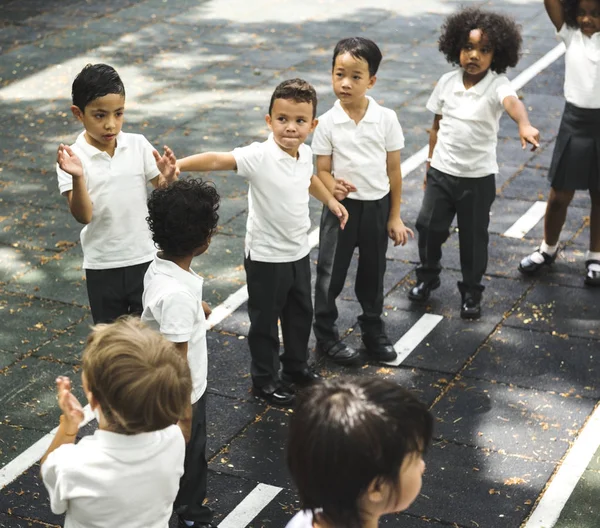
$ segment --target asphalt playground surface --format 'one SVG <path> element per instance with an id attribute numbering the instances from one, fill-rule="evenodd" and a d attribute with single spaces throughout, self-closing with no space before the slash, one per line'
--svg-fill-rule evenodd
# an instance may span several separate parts
<path id="1" fill-rule="evenodd" d="M 0 11 L 0 396 L 0 467 L 7 466 L 59 423 L 53 382 L 57 375 L 70 375 L 81 400 L 79 358 L 91 321 L 87 301 L 78 226 L 58 191 L 54 169 L 55 151 L 59 142 L 72 143 L 80 129 L 70 112 L 70 85 L 75 74 L 88 62 L 106 62 L 118 68 L 127 89 L 126 131 L 143 133 L 157 147 L 167 143 L 179 157 L 207 150 L 227 150 L 267 137 L 264 116 L 273 87 L 285 78 L 302 77 L 314 84 L 319 94 L 319 114 L 331 107 L 330 59 L 333 46 L 342 36 L 363 35 L 378 41 L 385 56 L 372 95 L 381 103 L 397 111 L 406 136 L 405 161 L 427 143 L 432 118 L 424 105 L 438 77 L 450 68 L 437 50 L 438 29 L 445 15 L 460 5 L 446 0 L 397 1 L 335 0 L 198 0 L 24 0 L 3 2 Z M 430 406 L 436 419 L 435 442 L 429 453 L 422 494 L 407 512 L 383 519 L 385 525 L 410 528 L 457 527 L 516 527 L 524 524 L 600 398 L 600 292 L 583 286 L 584 260 L 589 238 L 589 196 L 578 192 L 571 206 L 562 237 L 564 249 L 552 269 L 529 281 L 519 275 L 516 264 L 542 239 L 542 221 L 518 239 L 502 235 L 537 202 L 548 197 L 546 176 L 562 110 L 564 60 L 559 58 L 518 91 L 543 139 L 539 152 L 521 151 L 515 124 L 503 116 L 498 147 L 500 170 L 490 226 L 490 257 L 481 320 L 471 323 L 460 320 L 458 235 L 453 232 L 444 249 L 442 285 L 425 305 L 410 304 L 405 295 L 416 279 L 417 241 L 388 251 L 385 310 L 388 334 L 395 343 L 427 313 L 442 318 L 398 367 L 366 363 L 357 369 L 344 369 L 315 357 L 317 369 L 324 375 L 382 376 L 412 389 Z M 218 524 L 260 483 L 283 488 L 250 522 L 252 526 L 283 527 L 299 506 L 284 461 L 288 413 L 253 400 L 250 391 L 246 304 L 209 331 L 209 378 L 208 423 L 210 467 L 208 498 Z M 195 261 L 195 269 L 205 277 L 206 299 L 214 308 L 244 285 L 243 242 L 247 206 L 245 182 L 232 173 L 207 175 L 221 192 L 220 227 L 207 254 Z M 63 519 L 51 513 L 36 464 L 0 490 L 0 527 L 61 526 Z M 513 14 L 524 30 L 524 54 L 511 79 L 557 45 L 541 1 L 493 0 L 492 8 Z M 556 527 L 598 527 L 597 494 L 600 487 L 600 458 L 594 455 Z M 352 271 L 338 306 L 347 344 L 360 347 L 360 331 L 354 326 L 360 309 L 353 295 Z M 405 176 L 401 217 L 413 229 L 422 198 L 422 166 Z M 320 205 L 311 201 L 313 225 L 318 226 Z M 95 421 L 81 431 L 92 433 Z"/>

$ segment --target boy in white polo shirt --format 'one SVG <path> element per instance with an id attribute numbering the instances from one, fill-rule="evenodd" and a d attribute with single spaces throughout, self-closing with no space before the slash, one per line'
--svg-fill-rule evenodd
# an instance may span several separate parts
<path id="1" fill-rule="evenodd" d="M 326 204 L 343 228 L 347 219 L 347 211 L 313 174 L 312 150 L 303 143 L 317 123 L 315 118 L 317 101 L 316 92 L 310 84 L 300 79 L 292 79 L 283 82 L 276 88 L 272 96 L 266 121 L 272 133 L 265 142 L 253 144 L 224 153 L 205 153 L 178 160 L 177 165 L 181 171 L 237 170 L 238 174 L 249 179 L 247 232 L 245 242 L 245 266 L 247 278 L 250 325 L 248 340 L 251 356 L 251 371 L 254 394 L 274 405 L 289 406 L 295 400 L 291 388 L 281 383 L 279 375 L 279 363 L 281 358 L 284 380 L 294 385 L 305 385 L 320 377 L 308 367 L 308 344 L 313 314 L 311 292 L 308 232 L 310 225 L 308 201 L 310 194 Z M 284 352 L 279 359 L 278 322 L 280 318 L 284 344 Z"/>
<path id="2" fill-rule="evenodd" d="M 209 526 L 212 518 L 212 510 L 204 505 L 207 484 L 206 439 L 206 398 L 207 376 L 206 312 L 210 311 L 202 299 L 203 278 L 196 274 L 191 268 L 192 259 L 207 250 L 218 221 L 219 196 L 215 187 L 200 180 L 175 181 L 169 186 L 154 190 L 148 201 L 148 222 L 153 239 L 160 249 L 145 274 L 144 285 L 142 321 L 158 331 L 171 342 L 188 362 L 192 378 L 192 391 L 191 402 L 179 422 L 187 442 L 184 470 L 174 508 L 179 517 L 180 528 Z"/>
<path id="3" fill-rule="evenodd" d="M 155 251 L 145 219 L 147 215 L 147 182 L 157 187 L 175 179 L 175 158 L 168 148 L 161 158 L 144 136 L 122 132 L 125 103 L 125 88 L 117 72 L 110 66 L 103 64 L 88 64 L 76 77 L 72 86 L 72 112 L 85 128 L 71 147 L 60 144 L 57 156 L 57 173 L 60 192 L 67 198 L 72 216 L 85 226 L 80 233 L 88 295 L 94 324 L 110 322 L 122 315 L 141 313 L 142 303 L 143 277 Z"/>
<path id="4" fill-rule="evenodd" d="M 449 236 L 451 221 L 457 216 L 462 277 L 458 284 L 461 295 L 461 317 L 465 319 L 478 319 L 481 312 L 480 305 L 484 286 L 480 283 L 487 267 L 489 213 L 496 194 L 495 175 L 498 171 L 496 148 L 500 117 L 504 109 L 518 125 L 522 147 L 531 142 L 534 150 L 538 145 L 539 131 L 530 125 L 526 110 L 504 73 L 508 67 L 514 67 L 518 62 L 521 39 L 519 29 L 512 18 L 470 7 L 448 17 L 442 28 L 439 47 L 451 64 L 459 64 L 460 68 L 442 76 L 427 103 L 427 108 L 436 115 L 430 134 L 430 157 L 427 161 L 426 190 L 417 223 L 420 264 L 417 268 L 417 284 L 409 291 L 408 298 L 414 301 L 426 301 L 431 291 L 440 285 L 442 245 Z"/>
<path id="5" fill-rule="evenodd" d="M 397 245 L 404 245 L 413 233 L 403 223 L 400 216 L 402 185 L 400 151 L 404 146 L 404 138 L 400 124 L 394 111 L 380 106 L 365 93 L 374 85 L 382 54 L 377 45 L 369 39 L 355 37 L 341 40 L 334 49 L 332 71 L 333 90 L 338 98 L 333 108 L 321 116 L 312 143 L 312 148 L 317 157 L 317 173 L 326 186 L 348 208 L 349 220 L 345 230 L 340 230 L 337 221 L 325 207 L 321 218 L 319 251 L 315 300 L 315 317 L 314 330 L 319 351 L 337 363 L 347 365 L 359 362 L 359 353 L 341 341 L 336 322 L 338 314 L 336 300 L 342 290 L 355 248 L 359 248 L 359 259 L 355 285 L 355 291 L 363 312 L 359 317 L 363 342 L 370 358 L 389 362 L 397 356 L 386 334 L 382 319 L 383 301 L 383 278 L 385 273 L 388 236 Z"/>

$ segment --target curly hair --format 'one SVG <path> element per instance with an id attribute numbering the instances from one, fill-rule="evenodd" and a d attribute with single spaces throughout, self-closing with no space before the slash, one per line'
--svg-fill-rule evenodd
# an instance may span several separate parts
<path id="1" fill-rule="evenodd" d="M 219 219 L 218 212 L 220 197 L 214 185 L 210 182 L 206 182 L 200 179 L 177 180 L 168 186 L 155 189 L 150 196 L 148 203 L 149 215 L 147 219 L 153 240 L 157 246 L 169 256 L 186 256 L 209 242 L 211 236 L 215 230 Z"/>
<path id="2" fill-rule="evenodd" d="M 485 34 L 494 50 L 494 54 L 490 69 L 497 73 L 504 73 L 508 67 L 514 67 L 518 63 L 522 41 L 519 27 L 513 18 L 496 13 L 483 11 L 478 8 L 467 8 L 449 16 L 441 27 L 441 35 L 439 41 L 439 49 L 451 64 L 460 64 L 460 53 L 467 43 L 471 31 L 478 28 Z"/>
<path id="3" fill-rule="evenodd" d="M 577 14 L 579 6 L 580 0 L 562 0 L 565 24 L 570 27 L 576 29 L 580 27 L 577 21 Z M 597 3 L 600 7 L 600 1 L 596 0 Z"/>

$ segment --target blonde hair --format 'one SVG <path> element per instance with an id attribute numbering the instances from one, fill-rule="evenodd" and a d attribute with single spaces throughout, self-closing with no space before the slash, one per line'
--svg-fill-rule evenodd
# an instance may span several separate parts
<path id="1" fill-rule="evenodd" d="M 135 434 L 163 429 L 178 421 L 191 397 L 192 383 L 188 364 L 172 343 L 134 317 L 124 317 L 111 324 L 96 325 L 88 337 L 82 360 L 88 388 L 101 406 L 103 414 L 111 431 L 126 434 Z"/>

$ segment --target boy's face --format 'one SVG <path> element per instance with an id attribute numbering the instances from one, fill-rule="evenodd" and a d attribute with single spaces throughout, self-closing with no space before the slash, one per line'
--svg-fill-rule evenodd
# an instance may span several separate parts
<path id="1" fill-rule="evenodd" d="M 121 130 L 123 123 L 125 100 L 125 96 L 118 94 L 108 94 L 92 101 L 86 106 L 83 112 L 76 106 L 70 107 L 73 113 L 83 125 L 86 131 L 85 136 L 88 143 L 93 146 L 102 151 L 114 151 L 116 143 L 116 136 Z"/>
<path id="2" fill-rule="evenodd" d="M 313 104 L 309 102 L 297 102 L 292 99 L 275 99 L 271 110 L 271 114 L 266 116 L 266 121 L 273 134 L 274 140 L 280 148 L 291 156 L 296 157 L 300 145 L 304 143 L 307 137 L 314 129 L 317 124 L 317 120 L 313 118 Z"/>
<path id="3" fill-rule="evenodd" d="M 397 489 L 400 490 L 396 503 L 390 513 L 398 512 L 406 510 L 414 501 L 420 493 L 422 485 L 422 479 L 425 469 L 425 464 L 421 453 L 416 452 L 408 455 L 404 459 L 399 473 Z"/>
<path id="4" fill-rule="evenodd" d="M 580 0 L 576 14 L 576 20 L 583 34 L 589 37 L 600 30 L 600 0 Z"/>
<path id="5" fill-rule="evenodd" d="M 334 92 L 343 105 L 347 105 L 351 106 L 362 101 L 366 93 L 376 83 L 376 76 L 370 76 L 368 64 L 364 59 L 356 58 L 349 53 L 344 53 L 336 57 L 332 73 L 332 80 Z"/>
<path id="6" fill-rule="evenodd" d="M 480 29 L 475 29 L 470 32 L 468 40 L 465 46 L 461 49 L 460 56 L 460 65 L 471 78 L 479 79 L 484 77 L 491 65 L 494 54 L 493 50 L 486 35 Z"/>

